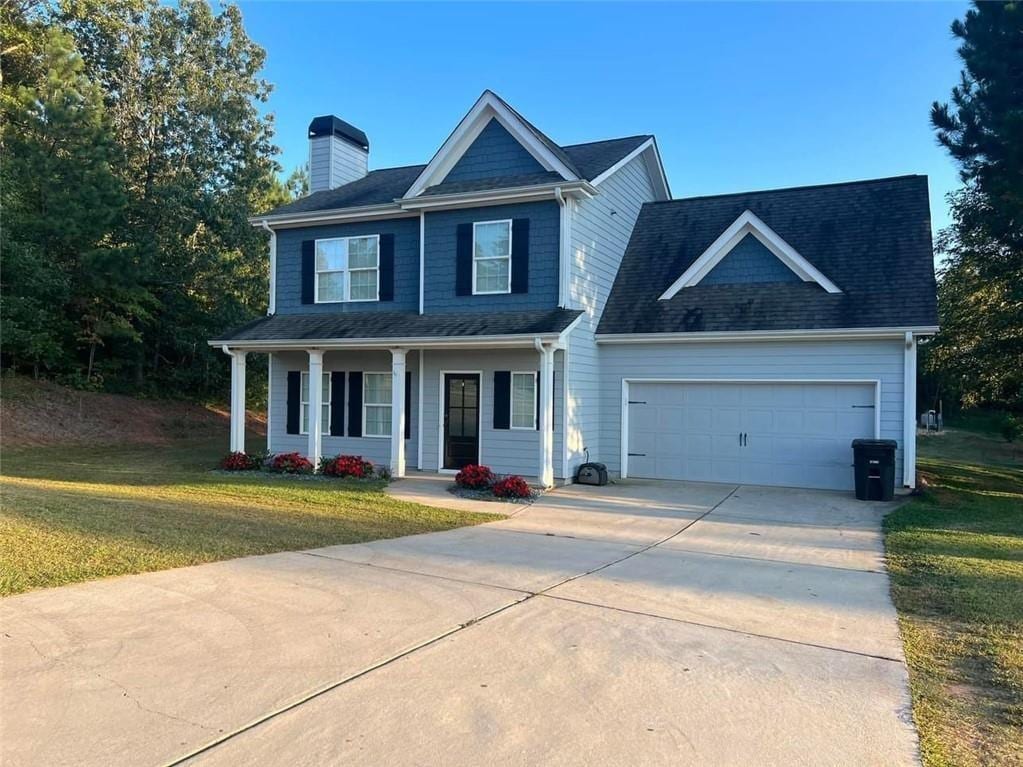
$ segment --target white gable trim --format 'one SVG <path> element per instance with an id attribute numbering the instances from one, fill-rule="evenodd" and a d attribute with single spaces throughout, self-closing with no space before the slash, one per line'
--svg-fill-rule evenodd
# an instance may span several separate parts
<path id="1" fill-rule="evenodd" d="M 654 138 L 650 138 L 591 181 L 594 186 L 598 186 L 604 181 L 616 173 L 636 158 L 643 155 L 648 174 L 651 180 L 657 200 L 670 200 L 671 196 L 666 176 L 657 146 Z"/>
<path id="2" fill-rule="evenodd" d="M 417 196 L 427 188 L 442 181 L 491 120 L 496 119 L 546 170 L 557 172 L 567 181 L 578 180 L 576 174 L 562 162 L 502 100 L 490 91 L 486 91 L 462 120 L 407 191 L 405 199 Z"/>
<path id="3" fill-rule="evenodd" d="M 696 285 L 748 234 L 753 235 L 791 270 L 805 282 L 815 282 L 830 293 L 842 293 L 837 286 L 786 242 L 764 222 L 751 211 L 746 210 L 704 251 L 682 275 L 660 296 L 660 300 L 668 300 L 675 296 L 682 288 Z"/>

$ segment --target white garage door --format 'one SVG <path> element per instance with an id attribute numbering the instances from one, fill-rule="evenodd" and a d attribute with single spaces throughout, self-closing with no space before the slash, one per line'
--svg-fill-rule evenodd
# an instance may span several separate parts
<path id="1" fill-rule="evenodd" d="M 808 383 L 630 383 L 628 394 L 628 476 L 635 477 L 851 490 L 853 483 L 851 440 L 874 437 L 874 384 Z"/>

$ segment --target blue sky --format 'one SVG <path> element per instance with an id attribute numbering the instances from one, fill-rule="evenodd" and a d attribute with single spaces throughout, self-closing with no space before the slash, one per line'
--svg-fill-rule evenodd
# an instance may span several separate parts
<path id="1" fill-rule="evenodd" d="M 565 144 L 644 133 L 656 134 L 674 197 L 679 197 L 917 173 L 929 175 L 934 230 L 948 223 L 944 195 L 958 186 L 957 171 L 928 126 L 928 109 L 934 99 L 946 100 L 960 69 L 948 24 L 965 12 L 965 3 L 728 3 L 706 4 L 530 3 L 373 4 L 242 2 L 247 31 L 268 51 L 264 76 L 276 86 L 267 109 L 275 114 L 281 159 L 286 171 L 306 161 L 306 129 L 312 116 L 333 113 L 363 129 L 371 140 L 371 168 L 425 163 L 485 88 L 496 91 L 555 141 Z"/>

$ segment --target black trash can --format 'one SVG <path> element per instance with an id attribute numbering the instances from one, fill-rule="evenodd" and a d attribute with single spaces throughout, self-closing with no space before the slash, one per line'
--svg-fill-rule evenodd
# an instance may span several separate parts
<path id="1" fill-rule="evenodd" d="M 891 501 L 894 497 L 895 475 L 895 453 L 897 445 L 895 440 L 856 439 L 851 443 L 854 454 L 855 492 L 857 500 Z"/>

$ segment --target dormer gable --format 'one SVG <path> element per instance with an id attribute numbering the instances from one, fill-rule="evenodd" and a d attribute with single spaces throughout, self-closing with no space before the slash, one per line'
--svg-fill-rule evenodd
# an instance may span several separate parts
<path id="1" fill-rule="evenodd" d="M 472 160 L 483 156 L 489 142 L 498 142 L 506 156 L 518 167 L 531 167 L 525 156 L 533 160 L 532 170 L 520 174 L 549 172 L 566 181 L 579 180 L 579 174 L 565 153 L 493 92 L 488 90 L 483 93 L 410 187 L 403 199 L 417 197 L 427 189 L 448 179 L 461 180 L 451 176 L 453 171 L 457 174 L 485 172 L 489 175 L 476 177 L 519 175 L 518 171 L 507 172 L 495 171 L 496 162 L 485 163 L 486 170 L 472 170 Z M 461 162 L 468 154 L 469 162 Z M 481 138 L 484 144 L 476 146 Z M 515 149 L 517 143 L 521 150 Z"/>
<path id="2" fill-rule="evenodd" d="M 497 119 L 492 118 L 447 174 L 441 182 L 467 181 L 506 176 L 515 176 L 542 173 L 546 170 Z"/>
<path id="3" fill-rule="evenodd" d="M 814 282 L 829 293 L 842 293 L 835 284 L 750 210 L 746 210 L 705 250 L 661 296 L 659 300 L 670 300 L 684 288 L 702 284 L 733 284 L 747 282 L 776 282 L 793 281 Z M 797 279 L 792 280 L 786 276 L 786 271 Z M 775 259 L 775 263 L 770 263 L 769 258 Z"/>

